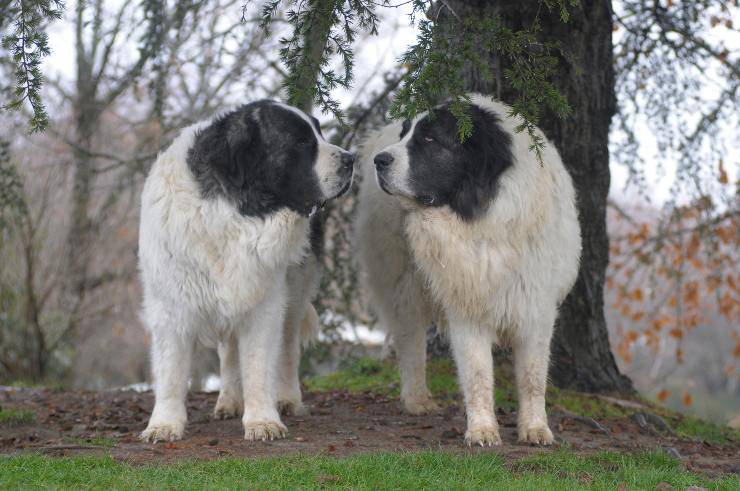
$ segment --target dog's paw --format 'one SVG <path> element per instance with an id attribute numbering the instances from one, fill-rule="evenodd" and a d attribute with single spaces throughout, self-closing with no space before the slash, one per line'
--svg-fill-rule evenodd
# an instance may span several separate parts
<path id="1" fill-rule="evenodd" d="M 406 412 L 412 415 L 423 415 L 440 413 L 441 407 L 430 397 L 425 398 L 405 399 L 403 401 L 403 407 Z"/>
<path id="2" fill-rule="evenodd" d="M 287 427 L 279 421 L 260 421 L 254 422 L 244 423 L 245 435 L 245 440 L 252 441 L 264 441 L 284 438 L 287 433 Z"/>
<path id="3" fill-rule="evenodd" d="M 498 425 L 482 426 L 474 426 L 468 428 L 465 434 L 465 443 L 469 446 L 479 445 L 483 447 L 500 446 L 502 442 L 499 432 Z"/>
<path id="4" fill-rule="evenodd" d="M 220 396 L 216 403 L 213 413 L 213 418 L 219 420 L 234 418 L 241 416 L 243 408 L 243 404 L 241 400 L 222 398 Z"/>
<path id="5" fill-rule="evenodd" d="M 546 423 L 524 425 L 520 425 L 518 431 L 518 440 L 520 443 L 524 443 L 540 445 L 551 445 L 554 441 L 553 435 Z"/>
<path id="6" fill-rule="evenodd" d="M 303 416 L 310 414 L 309 410 L 299 399 L 298 401 L 292 400 L 281 400 L 277 403 L 279 412 L 284 415 Z"/>
<path id="7" fill-rule="evenodd" d="M 140 439 L 145 442 L 157 443 L 158 442 L 170 442 L 182 439 L 184 432 L 184 424 L 176 423 L 161 423 L 151 424 L 140 434 Z"/>

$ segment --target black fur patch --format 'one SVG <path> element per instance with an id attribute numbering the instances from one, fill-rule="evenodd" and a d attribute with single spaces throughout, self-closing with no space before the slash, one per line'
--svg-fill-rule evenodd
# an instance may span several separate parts
<path id="1" fill-rule="evenodd" d="M 497 116 L 474 105 L 470 107 L 474 132 L 461 144 L 459 140 L 456 119 L 445 105 L 418 121 L 407 145 L 410 169 L 410 186 L 417 200 L 427 206 L 449 206 L 464 220 L 469 221 L 475 219 L 486 211 L 495 194 L 496 186 L 500 175 L 513 164 L 511 137 L 501 126 Z"/>
<path id="2" fill-rule="evenodd" d="M 406 134 L 407 134 L 411 127 L 412 121 L 408 119 L 407 119 L 403 121 L 402 126 L 402 130 L 399 136 L 400 139 L 403 139 Z"/>
<path id="3" fill-rule="evenodd" d="M 309 240 L 312 253 L 320 260 L 323 254 L 324 248 L 324 238 L 325 232 L 326 212 L 323 208 L 310 217 L 310 225 Z"/>
<path id="4" fill-rule="evenodd" d="M 197 181 L 203 197 L 209 199 L 222 196 L 230 200 L 242 215 L 263 217 L 285 207 L 307 216 L 313 207 L 322 201 L 323 197 L 314 168 L 318 150 L 318 142 L 310 124 L 294 112 L 272 101 L 264 100 L 245 105 L 216 119 L 209 126 L 198 132 L 187 156 L 187 165 Z"/>

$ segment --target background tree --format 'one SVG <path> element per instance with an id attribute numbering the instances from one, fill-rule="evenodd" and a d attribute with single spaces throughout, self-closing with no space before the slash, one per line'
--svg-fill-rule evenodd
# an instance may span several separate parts
<path id="1" fill-rule="evenodd" d="M 4 145 L 0 191 L 5 196 L 17 196 L 22 207 L 4 207 L 6 219 L 0 251 L 6 260 L 0 272 L 0 295 L 3 299 L 3 332 L 0 338 L 0 358 L 8 364 L 0 372 L 0 379 L 68 380 L 72 372 L 83 371 L 89 374 L 85 383 L 106 385 L 145 376 L 145 350 L 133 348 L 129 357 L 111 359 L 105 340 L 112 336 L 119 343 L 138 345 L 132 337 L 142 334 L 124 326 L 137 324 L 138 296 L 135 283 L 138 197 L 143 179 L 156 154 L 182 128 L 230 104 L 244 102 L 244 90 L 267 97 L 281 90 L 279 81 L 272 83 L 256 74 L 274 73 L 281 78 L 274 54 L 276 47 L 265 40 L 259 29 L 245 29 L 242 20 L 229 17 L 242 5 L 232 0 L 185 3 L 153 12 L 159 3 L 142 10 L 139 2 L 128 1 L 111 6 L 102 1 L 78 3 L 69 22 L 74 49 L 72 80 L 53 76 L 46 79 L 44 97 L 53 111 L 45 134 L 24 135 L 26 127 L 6 112 L 3 122 L 24 130 L 10 133 L 15 146 L 25 151 L 11 155 Z M 0 52 L 1 69 L 14 63 Z M 244 20 L 255 26 L 260 19 L 253 17 Z M 28 105 L 28 117 L 33 118 L 34 107 Z M 135 368 L 125 366 L 135 360 Z"/>

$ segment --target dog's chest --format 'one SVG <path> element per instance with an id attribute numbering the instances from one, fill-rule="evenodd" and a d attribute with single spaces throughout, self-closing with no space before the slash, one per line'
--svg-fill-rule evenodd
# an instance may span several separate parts
<path id="1" fill-rule="evenodd" d="M 169 220 L 168 249 L 172 252 L 173 274 L 181 277 L 178 282 L 192 307 L 209 315 L 218 315 L 226 317 L 238 317 L 261 303 L 276 281 L 283 281 L 287 267 L 300 261 L 308 250 L 308 224 L 306 219 L 285 209 L 264 218 L 242 217 L 228 203 L 203 201 L 200 205 L 187 210 L 181 209 L 169 216 L 178 215 L 178 220 Z"/>
<path id="2" fill-rule="evenodd" d="M 442 211 L 437 213 L 411 214 L 406 219 L 406 235 L 416 266 L 421 270 L 434 299 L 448 309 L 463 317 L 476 321 L 484 321 L 493 309 L 506 308 L 495 304 L 506 297 L 506 292 L 516 280 L 516 265 L 519 259 L 517 251 L 503 243 L 490 240 L 469 224 L 462 223 L 454 217 L 446 216 Z"/>

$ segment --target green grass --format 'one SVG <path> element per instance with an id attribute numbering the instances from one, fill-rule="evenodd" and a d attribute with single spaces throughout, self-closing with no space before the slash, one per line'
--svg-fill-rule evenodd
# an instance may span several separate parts
<path id="1" fill-rule="evenodd" d="M 35 415 L 32 411 L 8 407 L 0 407 L 0 426 L 12 426 L 16 425 L 29 424 L 35 422 Z"/>
<path id="2" fill-rule="evenodd" d="M 400 390 L 399 373 L 393 360 L 378 360 L 367 358 L 361 358 L 345 365 L 343 369 L 327 375 L 307 378 L 305 382 L 308 389 L 314 391 L 344 390 L 354 393 L 372 392 L 398 398 Z M 697 439 L 716 444 L 725 444 L 731 441 L 740 441 L 740 432 L 691 416 L 684 415 L 654 404 L 644 399 L 639 398 L 635 400 L 646 406 L 649 411 L 663 417 L 679 436 L 690 439 Z M 548 386 L 547 399 L 550 410 L 559 411 L 565 410 L 583 416 L 603 419 L 628 417 L 637 410 L 618 406 L 592 395 Z M 454 365 L 450 359 L 431 359 L 428 365 L 427 376 L 430 389 L 435 397 L 442 403 L 455 404 L 459 392 Z M 511 375 L 506 369 L 498 369 L 496 373 L 495 402 L 497 406 L 509 411 L 515 410 L 517 402 L 516 392 Z"/>
<path id="3" fill-rule="evenodd" d="M 679 415 L 675 417 L 674 431 L 680 436 L 691 439 L 697 439 L 713 443 L 724 444 L 733 441 L 740 441 L 740 431 L 731 429 L 731 428 L 714 424 L 692 416 Z"/>
<path id="4" fill-rule="evenodd" d="M 35 455 L 29 455 L 0 458 L 0 489 L 41 488 L 68 489 L 254 489 L 317 489 L 323 487 L 353 489 L 550 489 L 554 490 L 595 489 L 613 490 L 624 484 L 627 489 L 654 489 L 658 483 L 668 483 L 675 489 L 685 489 L 691 485 L 724 490 L 739 489 L 740 479 L 734 474 L 713 479 L 683 470 L 678 462 L 662 453 L 627 454 L 601 453 L 589 457 L 577 456 L 566 449 L 523 459 L 509 466 L 499 457 L 489 452 L 465 455 L 437 452 L 361 455 L 338 459 L 324 456 L 301 456 L 247 460 L 227 459 L 212 461 L 190 461 L 167 465 L 161 464 L 134 466 L 118 462 L 109 457 L 54 458 Z"/>

